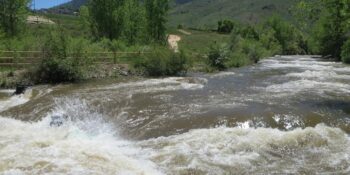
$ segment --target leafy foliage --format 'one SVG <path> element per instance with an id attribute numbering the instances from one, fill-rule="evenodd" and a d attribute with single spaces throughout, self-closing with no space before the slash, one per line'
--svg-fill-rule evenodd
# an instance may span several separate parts
<path id="1" fill-rule="evenodd" d="M 138 0 L 90 0 L 88 13 L 83 7 L 83 14 L 89 14 L 92 32 L 96 38 L 107 38 L 111 40 L 122 40 L 131 45 L 138 43 L 142 43 L 150 41 L 163 42 L 166 38 L 166 29 L 165 25 L 167 21 L 167 12 L 169 8 L 168 4 L 168 0 L 146 0 L 143 4 Z"/>
<path id="2" fill-rule="evenodd" d="M 307 17 L 312 16 L 312 12 L 317 11 L 318 18 L 312 18 L 314 22 L 310 23 L 304 22 L 305 25 L 309 24 L 308 28 L 313 28 L 311 31 L 311 36 L 309 42 L 309 46 L 314 54 L 330 55 L 340 60 L 343 46 L 345 42 L 349 37 L 348 33 L 349 29 L 350 11 L 350 0 L 313 0 L 309 2 L 307 1 L 302 1 L 298 4 L 299 10 L 305 15 L 302 15 L 303 19 L 311 19 Z"/>
<path id="3" fill-rule="evenodd" d="M 227 59 L 228 61 L 228 50 L 226 46 L 224 45 L 220 45 L 216 43 L 212 45 L 208 54 L 208 65 L 213 68 L 220 70 L 222 70 L 226 69 L 226 64 L 225 66 Z"/>
<path id="4" fill-rule="evenodd" d="M 0 3 L 0 26 L 3 31 L 8 35 L 6 36 L 14 36 L 20 33 L 24 27 L 25 21 L 28 13 L 27 9 L 27 5 L 29 2 L 29 0 L 1 0 Z"/>
<path id="5" fill-rule="evenodd" d="M 170 50 L 168 48 L 158 47 L 157 47 L 152 50 L 152 52 L 143 56 L 141 60 L 137 63 L 135 65 L 136 68 L 141 71 L 145 74 L 151 76 L 173 76 L 185 74 L 187 71 L 189 62 L 188 61 L 186 54 L 184 52 L 180 51 L 180 53 L 175 53 Z"/>
<path id="6" fill-rule="evenodd" d="M 227 20 L 220 20 L 218 23 L 218 27 L 217 31 L 220 33 L 227 33 L 225 34 L 231 33 L 235 26 L 235 23 L 233 21 Z"/>
<path id="7" fill-rule="evenodd" d="M 166 16 L 169 9 L 168 0 L 145 0 L 146 13 L 147 25 L 147 31 L 151 38 L 149 39 L 156 41 L 164 41 L 166 36 L 165 34 L 166 30 L 165 23 L 166 25 L 167 20 Z"/>
<path id="8" fill-rule="evenodd" d="M 275 38 L 278 42 L 281 47 L 282 51 L 282 54 L 290 55 L 293 54 L 304 54 L 308 51 L 305 45 L 306 42 L 301 32 L 297 30 L 294 26 L 284 21 L 279 17 L 277 16 L 273 16 L 264 24 L 263 25 L 263 30 L 264 30 Z"/>
<path id="9" fill-rule="evenodd" d="M 93 31 L 96 36 L 101 37 L 106 37 L 110 39 L 119 39 L 122 33 L 124 16 L 123 9 L 124 0 L 91 0 L 89 3 L 89 12 L 91 17 L 91 21 L 93 26 Z"/>
<path id="10" fill-rule="evenodd" d="M 56 83 L 79 80 L 83 78 L 83 73 L 85 68 L 89 63 L 87 52 L 88 47 L 89 43 L 85 40 L 81 39 L 76 39 L 70 38 L 64 35 L 62 31 L 58 32 L 51 32 L 47 37 L 47 39 L 43 48 L 43 56 L 42 61 L 37 71 L 38 82 Z"/>

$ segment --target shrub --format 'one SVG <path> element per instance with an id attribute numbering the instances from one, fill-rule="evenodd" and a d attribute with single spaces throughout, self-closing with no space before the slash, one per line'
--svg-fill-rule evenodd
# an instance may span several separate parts
<path id="1" fill-rule="evenodd" d="M 293 54 L 305 54 L 305 53 L 307 49 L 306 43 L 304 37 L 301 32 L 297 29 L 291 24 L 285 21 L 281 18 L 277 16 L 273 16 L 263 24 L 263 30 L 268 31 L 273 31 L 274 38 L 277 40 L 282 49 L 282 54 L 292 55 Z"/>
<path id="2" fill-rule="evenodd" d="M 217 31 L 220 33 L 231 33 L 231 32 L 234 28 L 235 27 L 235 23 L 229 20 L 222 20 L 218 22 L 218 27 Z"/>
<path id="3" fill-rule="evenodd" d="M 349 38 L 342 47 L 342 51 L 341 56 L 343 62 L 349 64 L 350 64 L 350 40 Z"/>
<path id="4" fill-rule="evenodd" d="M 134 65 L 136 69 L 140 70 L 141 71 L 145 74 L 149 76 L 170 76 L 183 75 L 187 72 L 188 66 L 188 60 L 186 54 L 182 51 L 179 52 L 181 53 L 175 53 L 170 50 L 166 48 L 161 47 L 157 47 L 149 54 L 144 55 L 141 60 Z"/>
<path id="5" fill-rule="evenodd" d="M 242 27 L 242 29 L 240 29 L 239 33 L 243 38 L 248 39 L 253 39 L 257 40 L 259 39 L 259 35 L 255 28 L 252 26 L 249 25 L 247 26 Z"/>
<path id="6" fill-rule="evenodd" d="M 266 56 L 267 55 L 267 51 L 258 41 L 250 40 L 244 40 L 242 44 L 242 52 L 254 63 L 258 63 L 260 59 Z"/>
<path id="7" fill-rule="evenodd" d="M 274 55 L 278 55 L 282 54 L 282 47 L 278 41 L 274 36 L 275 35 L 275 31 L 271 30 L 266 30 L 268 31 L 264 31 L 260 36 L 260 38 L 259 40 L 262 45 L 263 46 L 268 50 L 270 55 L 272 56 Z"/>
<path id="8" fill-rule="evenodd" d="M 225 66 L 229 68 L 233 67 L 237 67 L 236 68 L 251 64 L 251 62 L 248 57 L 247 55 L 242 52 L 234 52 L 230 54 L 230 56 L 225 65 L 227 65 Z"/>
<path id="9" fill-rule="evenodd" d="M 210 48 L 209 52 L 207 56 L 208 57 L 207 64 L 211 67 L 220 70 L 222 70 L 226 69 L 225 61 L 226 62 L 228 58 L 228 50 L 226 46 L 224 45 L 219 45 L 215 43 Z"/>
<path id="10" fill-rule="evenodd" d="M 56 83 L 74 81 L 78 80 L 83 78 L 84 68 L 91 60 L 88 59 L 87 50 L 88 41 L 81 39 L 74 39 L 66 37 L 63 33 L 51 32 L 48 36 L 44 46 L 42 50 L 43 56 L 42 61 L 37 70 L 37 77 L 40 79 L 36 80 L 40 82 L 51 83 Z"/>

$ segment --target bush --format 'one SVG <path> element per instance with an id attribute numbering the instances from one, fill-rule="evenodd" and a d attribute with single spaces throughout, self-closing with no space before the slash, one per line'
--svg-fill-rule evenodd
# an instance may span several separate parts
<path id="1" fill-rule="evenodd" d="M 44 46 L 42 50 L 43 56 L 42 61 L 37 70 L 37 77 L 39 82 L 51 83 L 55 83 L 75 81 L 83 78 L 84 68 L 92 61 L 88 59 L 87 49 L 89 44 L 89 42 L 83 39 L 74 39 L 66 37 L 63 33 L 51 32 L 48 36 Z"/>
<path id="2" fill-rule="evenodd" d="M 273 56 L 274 55 L 278 55 L 282 54 L 282 47 L 278 41 L 274 36 L 275 35 L 275 31 L 271 30 L 266 30 L 268 31 L 264 31 L 260 36 L 260 38 L 259 40 L 262 45 L 263 46 L 269 51 L 269 55 Z"/>
<path id="3" fill-rule="evenodd" d="M 268 32 L 272 32 L 273 36 L 278 42 L 282 49 L 282 54 L 292 55 L 295 54 L 305 54 L 308 49 L 307 48 L 305 40 L 303 34 L 296 28 L 291 24 L 285 21 L 281 18 L 277 16 L 273 16 L 263 24 L 263 30 Z"/>
<path id="4" fill-rule="evenodd" d="M 210 48 L 210 52 L 209 50 L 207 64 L 212 68 L 214 68 L 218 70 L 222 70 L 226 69 L 225 61 L 226 62 L 228 58 L 228 50 L 226 46 L 224 45 L 219 45 L 215 43 Z"/>
<path id="5" fill-rule="evenodd" d="M 225 34 L 231 33 L 235 26 L 235 23 L 229 20 L 222 20 L 218 22 L 218 27 L 217 31 L 220 33 L 227 33 Z"/>
<path id="6" fill-rule="evenodd" d="M 350 64 L 350 40 L 349 38 L 342 47 L 342 51 L 341 56 L 343 62 L 349 64 Z"/>
<path id="7" fill-rule="evenodd" d="M 225 62 L 226 67 L 230 68 L 232 67 L 236 67 L 236 68 L 244 66 L 251 64 L 251 62 L 247 55 L 241 52 L 234 52 L 232 53 L 231 53 L 229 58 L 226 63 Z"/>
<path id="8" fill-rule="evenodd" d="M 266 56 L 267 55 L 267 51 L 258 41 L 250 40 L 244 40 L 242 44 L 242 50 L 243 54 L 247 55 L 248 59 L 254 63 L 258 63 L 260 59 Z"/>
<path id="9" fill-rule="evenodd" d="M 149 76 L 173 76 L 182 75 L 186 74 L 188 67 L 188 60 L 186 54 L 182 51 L 179 52 L 181 53 L 175 53 L 168 49 L 169 48 L 157 47 L 149 54 L 147 54 L 141 58 L 141 60 L 134 65 L 136 69 L 140 70 L 141 71 L 145 74 Z"/>

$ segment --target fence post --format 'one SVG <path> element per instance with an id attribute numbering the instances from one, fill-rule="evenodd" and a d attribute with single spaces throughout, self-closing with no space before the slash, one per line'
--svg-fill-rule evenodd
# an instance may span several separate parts
<path id="1" fill-rule="evenodd" d="M 115 51 L 113 53 L 113 61 L 115 65 L 117 62 L 117 55 Z"/>

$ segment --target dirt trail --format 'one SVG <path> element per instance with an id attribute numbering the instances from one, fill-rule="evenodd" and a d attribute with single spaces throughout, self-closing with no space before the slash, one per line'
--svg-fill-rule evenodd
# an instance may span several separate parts
<path id="1" fill-rule="evenodd" d="M 179 29 L 178 31 L 186 35 L 191 35 L 193 33 L 183 30 L 184 29 Z"/>
<path id="2" fill-rule="evenodd" d="M 174 52 L 179 52 L 178 42 L 181 40 L 181 37 L 177 35 L 172 35 L 172 34 L 168 36 L 168 42 L 172 50 L 173 48 Z"/>
<path id="3" fill-rule="evenodd" d="M 28 16 L 27 19 L 27 23 L 32 24 L 54 24 L 56 23 L 51 20 L 43 17 L 37 16 Z"/>

